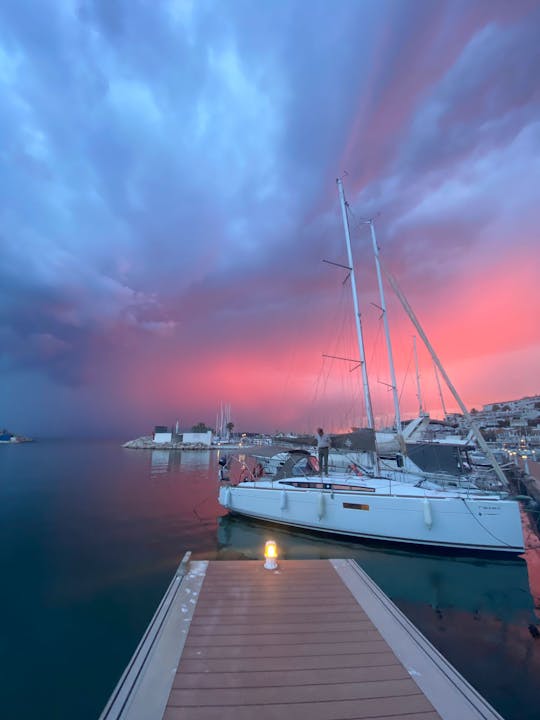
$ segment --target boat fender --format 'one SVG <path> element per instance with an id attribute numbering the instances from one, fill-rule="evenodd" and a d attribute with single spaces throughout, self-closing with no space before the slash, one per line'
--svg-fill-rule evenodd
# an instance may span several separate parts
<path id="1" fill-rule="evenodd" d="M 225 498 L 225 506 L 229 508 L 231 508 L 232 502 L 232 498 L 231 491 L 230 487 L 226 489 Z"/>
<path id="2" fill-rule="evenodd" d="M 425 524 L 430 530 L 433 524 L 433 520 L 431 506 L 429 500 L 425 497 L 423 501 L 423 512 Z"/>
<path id="3" fill-rule="evenodd" d="M 249 479 L 251 479 L 251 474 L 249 470 L 245 464 L 241 466 L 241 468 L 239 476 L 239 483 L 241 483 Z"/>
<path id="4" fill-rule="evenodd" d="M 285 490 L 283 490 L 281 494 L 280 503 L 280 510 L 283 511 L 287 508 L 288 498 L 287 499 L 287 494 Z"/>
<path id="5" fill-rule="evenodd" d="M 318 507 L 318 517 L 320 521 L 323 517 L 325 513 L 325 498 L 323 493 L 321 492 L 319 496 Z"/>

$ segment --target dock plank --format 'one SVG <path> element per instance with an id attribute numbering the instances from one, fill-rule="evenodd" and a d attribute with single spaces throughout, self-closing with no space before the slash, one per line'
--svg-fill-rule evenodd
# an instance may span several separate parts
<path id="1" fill-rule="evenodd" d="M 324 702 L 373 698 L 402 697 L 421 694 L 418 687 L 409 677 L 397 680 L 381 679 L 367 681 L 346 683 L 342 682 L 319 684 L 315 683 L 290 686 L 265 685 L 260 687 L 185 689 L 173 687 L 169 700 L 169 705 L 198 707 L 202 705 L 211 706 L 274 704 L 310 702 Z"/>
<path id="2" fill-rule="evenodd" d="M 367 653 L 367 654 L 384 652 L 388 647 L 385 641 L 381 639 L 379 640 L 360 642 L 334 642 L 330 640 L 326 643 L 306 643 L 302 645 L 278 646 L 253 646 L 245 647 L 241 645 L 210 647 L 184 646 L 183 657 L 188 659 L 207 658 L 263 658 L 319 656 L 323 654 L 327 656 L 356 654 Z"/>
<path id="3" fill-rule="evenodd" d="M 253 670 L 241 672 L 231 670 L 223 672 L 209 671 L 205 673 L 184 671 L 177 674 L 173 686 L 176 689 L 203 688 L 227 688 L 240 687 L 244 688 L 259 687 L 282 687 L 318 684 L 320 685 L 337 683 L 366 682 L 377 680 L 393 680 L 409 678 L 408 674 L 400 664 L 393 664 L 374 666 L 359 666 L 355 664 L 351 667 L 292 670 L 285 670 L 281 668 L 277 670 L 253 671 Z"/>
<path id="4" fill-rule="evenodd" d="M 426 720 L 426 713 L 431 720 L 436 720 L 440 718 L 425 697 L 420 694 L 406 696 L 332 701 L 328 702 L 298 702 L 294 703 L 249 705 L 184 707 L 167 705 L 163 720 L 255 720 L 289 720 L 293 718 L 308 718 L 312 720 L 366 720 L 370 718 L 402 720 L 415 713 L 419 719 Z"/>
<path id="5" fill-rule="evenodd" d="M 332 633 L 342 633 L 375 630 L 373 624 L 367 619 L 357 619 L 346 622 L 328 621 L 321 623 L 303 623 L 295 622 L 291 623 L 279 621 L 272 623 L 262 623 L 254 624 L 250 622 L 232 623 L 215 620 L 202 625 L 191 626 L 191 634 L 200 637 L 210 636 L 217 637 L 221 635 L 234 635 L 251 634 L 264 635 L 280 633 L 294 633 L 299 627 L 316 628 L 317 632 Z"/>
<path id="6" fill-rule="evenodd" d="M 192 636 L 186 644 L 189 647 L 211 647 L 241 645 L 246 648 L 255 645 L 302 645 L 309 642 L 320 644 L 327 643 L 331 634 L 318 627 L 313 633 L 308 630 L 285 633 L 278 629 L 276 633 L 256 634 L 243 633 L 231 634 L 221 634 L 213 636 L 209 634 Z M 331 633 L 332 642 L 342 641 L 367 642 L 377 640 L 379 636 L 378 631 L 374 628 L 361 630 L 342 631 Z"/>
<path id="7" fill-rule="evenodd" d="M 380 652 L 359 653 L 351 652 L 334 655 L 310 655 L 283 657 L 270 657 L 266 656 L 257 658 L 250 657 L 228 658 L 202 658 L 188 659 L 183 656 L 180 662 L 178 675 L 182 673 L 196 673 L 200 674 L 228 672 L 242 673 L 250 671 L 270 672 L 274 670 L 292 671 L 299 670 L 311 670 L 344 668 L 381 667 L 393 664 L 401 665 L 389 648 L 384 646 L 384 651 Z"/>

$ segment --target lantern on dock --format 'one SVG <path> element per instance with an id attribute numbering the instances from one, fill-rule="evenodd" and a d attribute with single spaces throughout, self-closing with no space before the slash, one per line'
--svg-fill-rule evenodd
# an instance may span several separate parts
<path id="1" fill-rule="evenodd" d="M 264 553 L 265 559 L 264 568 L 266 569 L 273 570 L 277 569 L 277 546 L 274 540 L 268 540 L 265 544 L 265 548 Z"/>

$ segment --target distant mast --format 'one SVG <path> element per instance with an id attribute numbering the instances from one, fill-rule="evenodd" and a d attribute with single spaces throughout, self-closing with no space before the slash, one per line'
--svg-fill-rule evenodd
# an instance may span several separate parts
<path id="1" fill-rule="evenodd" d="M 498 478 L 502 481 L 503 486 L 507 484 L 507 480 L 502 470 L 488 445 L 487 444 L 479 428 L 469 412 L 451 381 L 427 337 L 415 314 L 394 278 L 387 272 L 387 276 L 393 288 L 405 311 L 408 315 L 423 341 L 431 356 L 436 366 L 443 377 L 451 393 L 461 409 L 463 414 L 467 419 L 471 427 L 478 444 L 490 462 Z"/>
<path id="2" fill-rule="evenodd" d="M 219 437 L 223 438 L 229 433 L 227 426 L 231 420 L 231 405 L 221 402 L 216 418 L 216 432 L 219 436 Z"/>
<path id="3" fill-rule="evenodd" d="M 413 346 L 415 365 L 416 372 L 417 392 L 417 396 L 419 407 L 419 416 L 421 417 L 426 414 L 424 410 L 423 405 L 421 390 L 420 378 L 418 362 L 417 347 L 416 340 L 416 336 L 413 335 Z"/>
<path id="4" fill-rule="evenodd" d="M 447 412 L 441 387 L 437 366 L 434 361 L 434 370 L 440 399 L 444 415 L 445 421 L 446 419 L 448 414 Z"/>
<path id="5" fill-rule="evenodd" d="M 350 238 L 350 235 L 346 208 L 347 204 L 345 199 L 342 181 L 338 177 L 337 182 L 341 207 L 347 250 L 352 292 L 358 343 L 362 376 L 364 396 L 368 426 L 371 430 L 375 429 L 368 379 L 363 338 L 358 301 Z"/>

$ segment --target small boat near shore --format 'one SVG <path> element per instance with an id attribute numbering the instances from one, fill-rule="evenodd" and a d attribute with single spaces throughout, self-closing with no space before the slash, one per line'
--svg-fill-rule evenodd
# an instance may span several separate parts
<path id="1" fill-rule="evenodd" d="M 33 442 L 33 439 L 20 435 L 16 435 L 10 431 L 6 429 L 0 429 L 0 444 L 13 444 L 20 443 Z"/>

